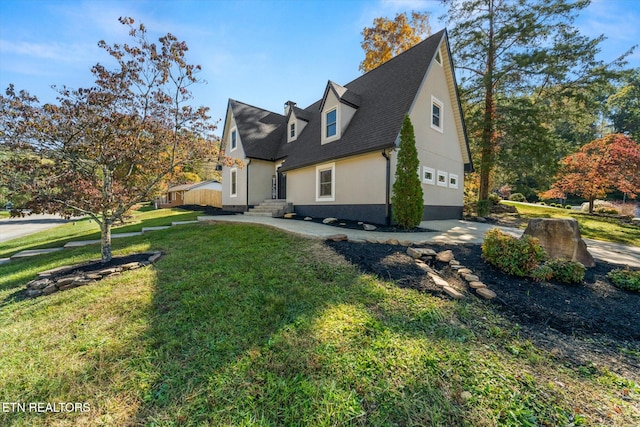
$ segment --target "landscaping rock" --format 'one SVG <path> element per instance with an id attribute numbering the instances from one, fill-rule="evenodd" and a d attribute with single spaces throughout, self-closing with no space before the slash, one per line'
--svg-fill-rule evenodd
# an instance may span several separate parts
<path id="1" fill-rule="evenodd" d="M 149 257 L 148 261 L 151 263 L 153 263 L 157 261 L 162 255 L 162 253 L 160 252 L 155 252 Z"/>
<path id="2" fill-rule="evenodd" d="M 486 285 L 483 283 L 479 281 L 472 281 L 468 283 L 471 288 L 476 289 L 482 288 L 486 288 Z"/>
<path id="3" fill-rule="evenodd" d="M 331 224 L 337 222 L 338 220 L 337 218 L 329 217 L 324 219 L 323 219 L 322 223 L 325 224 Z"/>
<path id="4" fill-rule="evenodd" d="M 34 298 L 43 294 L 43 292 L 42 290 L 32 289 L 28 289 L 26 293 L 28 297 L 33 298 Z"/>
<path id="5" fill-rule="evenodd" d="M 69 271 L 76 267 L 72 266 L 65 265 L 67 266 L 62 266 L 38 273 L 38 277 L 42 278 L 49 277 L 54 274 Z"/>
<path id="6" fill-rule="evenodd" d="M 107 276 L 112 274 L 118 272 L 122 271 L 122 269 L 117 267 L 111 267 L 113 268 L 108 268 L 100 270 L 101 271 L 96 272 L 96 274 L 100 274 L 102 276 Z"/>
<path id="7" fill-rule="evenodd" d="M 57 280 L 56 284 L 59 286 L 63 286 L 67 284 L 71 283 L 81 278 L 79 277 L 81 276 L 71 276 L 69 277 L 65 277 Z"/>
<path id="8" fill-rule="evenodd" d="M 463 275 L 463 277 L 467 282 L 480 281 L 479 277 L 476 275 L 470 274 L 467 274 Z"/>
<path id="9" fill-rule="evenodd" d="M 304 221 L 312 221 L 313 219 L 312 217 L 306 216 L 304 219 Z"/>
<path id="10" fill-rule="evenodd" d="M 344 241 L 348 241 L 348 236 L 345 234 L 337 234 L 326 237 L 326 240 L 330 240 L 336 242 Z"/>
<path id="11" fill-rule="evenodd" d="M 434 270 L 428 265 L 422 261 L 420 260 L 416 260 L 416 266 L 423 270 L 427 272 L 434 272 Z"/>
<path id="12" fill-rule="evenodd" d="M 408 246 L 407 247 L 412 245 L 413 243 L 413 242 L 406 240 L 402 241 L 400 241 L 400 245 L 404 246 Z"/>
<path id="13" fill-rule="evenodd" d="M 410 256 L 417 259 L 417 258 L 421 258 L 424 256 L 435 256 L 436 254 L 437 253 L 433 250 L 428 248 L 420 248 L 408 247 L 406 253 Z"/>
<path id="14" fill-rule="evenodd" d="M 130 270 L 140 268 L 140 264 L 137 262 L 132 262 L 123 265 L 120 267 L 124 270 Z"/>
<path id="15" fill-rule="evenodd" d="M 387 244 L 394 245 L 400 245 L 400 242 L 396 239 L 389 239 L 387 242 Z"/>
<path id="16" fill-rule="evenodd" d="M 57 285 L 53 283 L 51 284 L 42 290 L 42 294 L 47 295 L 51 294 L 58 291 L 58 288 L 55 286 Z"/>
<path id="17" fill-rule="evenodd" d="M 494 299 L 497 296 L 496 293 L 485 287 L 481 287 L 476 289 L 476 293 L 488 300 Z"/>
<path id="18" fill-rule="evenodd" d="M 42 278 L 44 279 L 39 279 L 33 280 L 27 283 L 26 287 L 29 289 L 39 290 L 43 289 L 49 285 L 50 283 L 51 285 L 51 280 L 46 278 Z"/>
<path id="19" fill-rule="evenodd" d="M 455 299 L 460 299 L 464 298 L 464 295 L 455 289 L 449 286 L 444 286 L 443 285 L 442 290 L 450 296 Z"/>
<path id="20" fill-rule="evenodd" d="M 436 256 L 436 260 L 441 262 L 448 263 L 455 258 L 454 257 L 452 250 L 445 250 L 447 251 L 438 252 Z"/>
<path id="21" fill-rule="evenodd" d="M 460 265 L 460 262 L 454 259 L 453 258 L 450 262 L 449 260 L 449 265 L 452 266 L 456 266 Z"/>
<path id="22" fill-rule="evenodd" d="M 291 219 L 295 217 L 296 215 L 296 213 L 286 213 L 285 215 L 284 213 L 284 218 L 287 219 Z"/>
<path id="23" fill-rule="evenodd" d="M 460 268 L 462 269 L 458 269 L 457 272 L 459 275 L 463 276 L 467 274 L 471 274 L 473 273 L 472 270 L 471 270 L 467 268 Z"/>
<path id="24" fill-rule="evenodd" d="M 581 236 L 577 221 L 572 218 L 536 218 L 530 220 L 523 234 L 537 238 L 547 253 L 551 258 L 564 259 L 568 259 L 582 263 L 587 268 L 595 267 L 595 261 L 587 249 L 587 247 Z"/>
<path id="25" fill-rule="evenodd" d="M 436 274 L 432 272 L 427 272 L 428 276 L 433 280 L 435 284 L 439 286 L 444 288 L 449 286 L 449 283 Z"/>
<path id="26" fill-rule="evenodd" d="M 376 226 L 369 224 L 363 224 L 363 229 L 366 231 L 374 231 L 378 228 Z"/>

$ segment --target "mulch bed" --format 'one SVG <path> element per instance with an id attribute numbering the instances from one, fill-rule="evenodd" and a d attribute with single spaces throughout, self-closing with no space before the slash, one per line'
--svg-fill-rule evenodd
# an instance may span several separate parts
<path id="1" fill-rule="evenodd" d="M 528 338 L 549 349 L 561 353 L 579 363 L 585 363 L 604 358 L 610 360 L 615 359 L 617 364 L 625 357 L 618 354 L 619 347 L 640 349 L 640 294 L 619 289 L 610 284 L 606 276 L 610 270 L 624 266 L 598 261 L 595 268 L 588 269 L 582 286 L 548 282 L 539 283 L 529 279 L 507 275 L 484 261 L 481 255 L 481 246 L 476 244 L 444 245 L 434 244 L 426 246 L 438 251 L 451 249 L 457 261 L 473 270 L 487 286 L 497 294 L 497 298 L 486 303 L 499 313 L 520 325 L 528 334 Z M 412 288 L 446 297 L 437 286 L 424 279 L 424 273 L 406 253 L 406 247 L 397 245 L 344 242 L 325 243 L 363 271 L 396 282 L 399 286 Z M 432 266 L 439 271 L 444 278 L 461 289 L 467 288 L 447 264 L 432 261 Z M 640 361 L 630 358 L 623 363 L 623 371 L 638 373 Z M 467 298 L 480 298 L 468 291 Z"/>
<path id="2" fill-rule="evenodd" d="M 437 230 L 426 229 L 428 228 L 417 227 L 410 229 L 403 229 L 396 226 L 390 226 L 368 222 L 367 224 L 376 226 L 375 232 L 404 233 L 433 232 Z M 362 230 L 364 222 L 360 221 L 341 219 L 335 222 L 324 225 L 326 225 L 341 229 Z M 312 219 L 306 221 L 322 224 L 325 218 L 315 218 L 308 217 Z M 304 216 L 297 215 L 290 219 L 295 220 L 300 220 L 304 221 Z"/>

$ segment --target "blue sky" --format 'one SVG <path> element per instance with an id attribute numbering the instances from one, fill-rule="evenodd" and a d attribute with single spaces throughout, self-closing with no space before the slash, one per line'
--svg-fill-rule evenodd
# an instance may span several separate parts
<path id="1" fill-rule="evenodd" d="M 362 29 L 379 16 L 393 17 L 398 12 L 417 10 L 431 12 L 431 26 L 434 33 L 445 26 L 438 18 L 445 12 L 437 0 L 321 0 L 240 1 L 202 0 L 183 1 L 155 0 L 70 1 L 50 0 L 1 0 L 0 5 L 0 89 L 4 90 L 11 82 L 19 89 L 25 89 L 45 102 L 54 102 L 56 94 L 50 85 L 66 85 L 74 88 L 92 85 L 91 66 L 98 62 L 108 63 L 108 55 L 96 46 L 101 39 L 111 43 L 128 41 L 127 28 L 118 23 L 118 16 L 129 16 L 145 24 L 154 39 L 168 32 L 187 42 L 190 49 L 188 61 L 203 67 L 200 77 L 208 82 L 194 89 L 195 104 L 210 106 L 213 119 L 223 118 L 228 98 L 232 98 L 278 112 L 282 111 L 284 102 L 291 99 L 303 108 L 320 99 L 328 79 L 344 84 L 359 76 L 358 66 L 364 55 L 360 46 Z M 612 60 L 640 41 L 640 0 L 595 0 L 576 22 L 583 34 L 593 37 L 603 34 L 608 38 L 602 45 L 601 60 Z M 629 59 L 629 67 L 640 67 L 640 48 Z"/>

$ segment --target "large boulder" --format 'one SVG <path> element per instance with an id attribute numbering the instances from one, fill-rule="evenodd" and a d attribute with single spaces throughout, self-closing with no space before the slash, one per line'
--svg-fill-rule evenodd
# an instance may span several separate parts
<path id="1" fill-rule="evenodd" d="M 530 220 L 524 234 L 537 238 L 547 253 L 551 258 L 568 259 L 582 263 L 585 267 L 590 268 L 595 266 L 595 262 L 592 256 L 588 251 L 585 242 L 582 240 L 577 221 L 571 218 L 537 218 Z"/>

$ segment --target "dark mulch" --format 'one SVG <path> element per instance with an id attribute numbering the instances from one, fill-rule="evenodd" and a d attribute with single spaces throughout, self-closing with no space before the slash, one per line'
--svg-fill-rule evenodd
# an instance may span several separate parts
<path id="1" fill-rule="evenodd" d="M 196 211 L 196 212 L 200 211 L 207 215 L 237 215 L 237 212 L 227 211 L 217 207 L 208 206 L 192 205 L 182 205 L 178 207 L 185 210 Z"/>
<path id="2" fill-rule="evenodd" d="M 366 224 L 374 225 L 376 228 L 375 232 L 387 232 L 396 233 L 400 232 L 404 233 L 423 232 L 434 232 L 435 230 L 420 227 L 416 227 L 411 229 L 405 229 L 390 225 L 392 226 L 367 222 Z M 329 224 L 325 224 L 336 228 L 356 230 L 363 230 L 363 222 L 359 221 L 343 219 L 338 219 L 338 221 Z M 325 218 L 311 218 L 312 219 L 306 221 L 322 224 Z M 296 215 L 292 220 L 304 220 L 305 217 Z"/>
<path id="3" fill-rule="evenodd" d="M 101 270 L 107 268 L 118 267 L 130 263 L 147 261 L 152 254 L 153 253 L 137 253 L 124 256 L 113 257 L 108 263 L 103 263 L 99 260 L 91 261 L 74 266 L 71 270 L 65 270 L 52 274 L 49 278 L 54 278 L 62 276 L 66 276 L 83 273 L 89 273 Z"/>
<path id="4" fill-rule="evenodd" d="M 610 358 L 619 362 L 621 356 L 617 352 L 619 348 L 640 348 L 640 294 L 622 290 L 611 285 L 605 276 L 610 270 L 624 266 L 597 261 L 594 268 L 588 269 L 582 285 L 571 285 L 549 282 L 538 283 L 528 279 L 507 275 L 484 261 L 481 255 L 481 246 L 473 244 L 451 245 L 428 245 L 436 251 L 450 249 L 462 264 L 472 269 L 489 288 L 499 296 L 487 304 L 497 312 L 517 323 L 529 332 L 529 338 L 551 350 L 559 352 L 583 364 L 607 353 L 616 355 Z M 381 278 L 395 281 L 399 286 L 412 288 L 444 296 L 438 288 L 424 277 L 424 273 L 406 253 L 406 247 L 392 245 L 345 242 L 326 242 L 329 246 L 365 272 L 374 274 Z M 440 272 L 443 277 L 461 289 L 467 288 L 447 264 L 432 261 L 432 266 Z M 640 361 L 632 359 L 626 362 L 626 370 L 640 369 Z M 479 298 L 468 289 L 468 297 Z"/>

